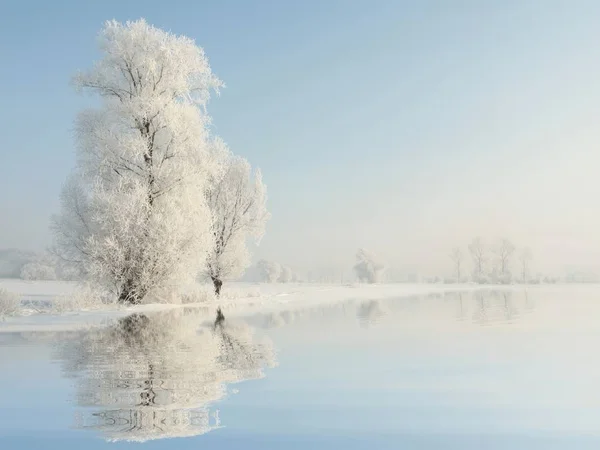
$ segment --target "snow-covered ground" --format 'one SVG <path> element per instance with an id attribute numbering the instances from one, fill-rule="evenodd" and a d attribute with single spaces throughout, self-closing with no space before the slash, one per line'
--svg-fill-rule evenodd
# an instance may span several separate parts
<path id="1" fill-rule="evenodd" d="M 29 281 L 18 279 L 0 279 L 0 288 L 4 288 L 9 291 L 20 295 L 23 300 L 31 300 L 35 301 L 42 300 L 52 300 L 60 296 L 68 295 L 74 292 L 76 288 L 76 283 L 60 281 Z"/>
<path id="2" fill-rule="evenodd" d="M 146 312 L 185 307 L 205 308 L 207 316 L 213 315 L 216 307 L 220 306 L 230 315 L 241 315 L 254 312 L 268 312 L 283 308 L 308 307 L 347 301 L 384 300 L 418 295 L 441 294 L 446 292 L 469 291 L 480 289 L 505 289 L 536 292 L 562 293 L 566 296 L 582 291 L 600 293 L 600 286 L 592 285 L 482 286 L 469 284 L 457 285 L 423 284 L 338 285 L 227 283 L 224 287 L 221 299 L 217 302 L 212 301 L 199 303 L 178 304 L 151 304 L 129 307 L 114 305 L 106 305 L 100 308 L 84 308 L 73 311 L 57 313 L 60 309 L 46 308 L 42 314 L 35 308 L 24 307 L 24 313 L 16 317 L 9 317 L 0 322 L 0 332 L 36 330 L 63 330 L 98 325 L 108 320 L 127 315 L 133 312 Z M 77 290 L 77 284 L 68 282 L 46 281 L 26 281 L 11 279 L 0 279 L 0 287 L 19 295 L 24 305 L 39 304 L 53 304 L 64 301 Z M 210 291 L 210 286 L 205 286 L 206 291 Z"/>

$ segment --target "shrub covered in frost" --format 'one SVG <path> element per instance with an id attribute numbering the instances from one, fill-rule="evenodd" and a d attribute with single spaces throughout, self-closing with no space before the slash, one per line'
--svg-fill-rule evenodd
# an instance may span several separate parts
<path id="1" fill-rule="evenodd" d="M 31 262 L 24 265 L 21 270 L 20 275 L 23 280 L 57 280 L 56 269 L 50 265 L 37 262 Z"/>
<path id="2" fill-rule="evenodd" d="M 83 285 L 70 294 L 58 297 L 52 302 L 52 313 L 60 313 L 87 310 L 91 310 L 100 309 L 107 305 L 115 304 L 117 300 L 116 297 L 112 296 L 108 293 L 92 287 L 89 285 Z"/>
<path id="3" fill-rule="evenodd" d="M 21 304 L 20 299 L 18 295 L 8 291 L 6 289 L 0 288 L 0 317 L 5 316 L 11 316 L 15 315 L 19 312 Z"/>

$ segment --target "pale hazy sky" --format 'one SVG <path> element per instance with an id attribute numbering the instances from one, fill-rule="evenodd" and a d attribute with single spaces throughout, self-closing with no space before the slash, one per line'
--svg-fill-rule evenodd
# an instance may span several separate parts
<path id="1" fill-rule="evenodd" d="M 128 20 L 144 17 L 152 24 L 194 38 L 206 50 L 214 71 L 228 86 L 209 106 L 215 129 L 235 151 L 262 168 L 269 190 L 269 206 L 273 216 L 256 257 L 267 257 L 303 269 L 316 266 L 351 266 L 357 246 L 371 249 L 390 265 L 424 271 L 449 271 L 448 250 L 480 234 L 492 241 L 503 235 L 534 250 L 536 270 L 559 271 L 567 264 L 600 267 L 600 150 L 600 1 L 468 1 L 331 0 L 319 1 L 136 1 L 106 0 L 101 2 L 8 0 L 3 3 L 0 19 L 0 121 L 3 135 L 0 165 L 0 247 L 43 249 L 50 241 L 49 216 L 57 210 L 60 186 L 75 162 L 72 134 L 74 116 L 92 100 L 78 95 L 68 86 L 71 75 L 97 59 L 95 36 L 106 19 Z"/>

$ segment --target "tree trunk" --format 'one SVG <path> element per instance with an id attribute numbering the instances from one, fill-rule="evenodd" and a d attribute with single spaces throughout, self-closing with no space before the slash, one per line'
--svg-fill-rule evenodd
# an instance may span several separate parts
<path id="1" fill-rule="evenodd" d="M 138 263 L 143 260 L 144 248 L 141 248 L 142 255 L 137 258 L 132 258 L 130 254 L 128 259 L 130 274 L 123 284 L 118 298 L 118 302 L 124 304 L 139 305 L 147 292 L 148 288 L 142 288 L 135 282 L 140 280 L 135 274 L 140 272 L 136 268 L 144 265 Z M 153 159 L 154 139 L 150 132 L 151 123 L 146 120 L 139 123 L 138 128 L 142 137 L 147 141 L 147 151 L 144 155 L 145 166 L 148 174 L 147 189 L 148 187 L 147 200 L 148 206 L 145 219 L 147 224 L 151 218 L 155 196 L 154 190 L 155 188 L 155 177 L 153 171 Z M 148 232 L 147 227 L 144 227 L 144 236 L 148 238 Z"/>
<path id="2" fill-rule="evenodd" d="M 140 304 L 143 297 L 142 293 L 135 289 L 135 283 L 133 278 L 129 278 L 123 285 L 122 289 L 119 295 L 118 302 L 124 304 L 130 304 L 135 305 Z"/>
<path id="3" fill-rule="evenodd" d="M 215 291 L 216 296 L 219 297 L 220 295 L 221 290 L 223 282 L 218 278 L 216 277 L 211 277 L 212 280 L 214 285 Z"/>
<path id="4" fill-rule="evenodd" d="M 225 319 L 224 315 L 222 312 L 221 308 L 219 307 L 217 310 L 216 318 L 215 321 L 214 326 L 216 330 L 216 327 L 222 325 Z"/>

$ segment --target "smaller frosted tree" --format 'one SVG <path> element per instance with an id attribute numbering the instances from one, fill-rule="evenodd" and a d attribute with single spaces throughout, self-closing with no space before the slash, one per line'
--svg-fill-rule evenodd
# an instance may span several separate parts
<path id="1" fill-rule="evenodd" d="M 354 267 L 354 269 L 358 278 L 359 282 L 364 282 L 373 284 L 379 282 L 384 269 L 384 265 L 376 259 L 374 255 L 364 249 L 359 249 L 356 256 L 357 262 Z"/>
<path id="2" fill-rule="evenodd" d="M 485 245 L 480 237 L 476 237 L 471 243 L 468 248 L 470 253 L 473 260 L 473 280 L 480 283 L 484 282 L 485 276 L 485 267 L 487 260 L 486 250 Z"/>
<path id="3" fill-rule="evenodd" d="M 502 283 L 509 283 L 512 277 L 510 269 L 511 261 L 516 247 L 507 238 L 502 238 L 497 244 L 495 249 L 496 261 L 496 279 Z"/>
<path id="4" fill-rule="evenodd" d="M 533 255 L 531 249 L 527 247 L 522 250 L 519 256 L 520 264 L 521 262 L 522 276 L 522 282 L 527 283 L 531 276 L 531 264 L 533 259 Z"/>
<path id="5" fill-rule="evenodd" d="M 39 255 L 27 263 L 22 266 L 20 273 L 21 280 L 54 280 L 58 279 L 57 273 L 58 265 L 58 261 L 50 254 L 45 253 Z"/>
<path id="6" fill-rule="evenodd" d="M 48 280 L 46 281 L 56 280 L 57 278 L 56 270 L 52 265 L 46 264 L 42 261 L 32 261 L 32 262 L 25 264 L 22 268 L 20 273 L 21 279 L 33 281 L 34 280 Z"/>
<path id="7" fill-rule="evenodd" d="M 295 275 L 292 269 L 288 266 L 282 266 L 281 271 L 280 277 L 279 278 L 279 282 L 284 283 L 289 283 L 294 281 L 295 279 Z"/>
<path id="8" fill-rule="evenodd" d="M 207 260 L 205 271 L 206 276 L 212 280 L 217 297 L 219 295 L 224 279 L 239 276 L 249 266 L 249 258 L 246 242 L 248 238 L 254 238 L 258 244 L 263 234 L 269 215 L 266 208 L 266 187 L 262 180 L 262 176 L 259 168 L 252 175 L 252 169 L 247 160 L 241 157 L 231 155 L 222 141 L 216 140 L 214 145 L 225 167 L 223 176 L 216 181 L 207 194 L 207 200 L 212 216 L 212 249 Z"/>
<path id="9" fill-rule="evenodd" d="M 279 279 L 281 275 L 282 270 L 281 265 L 275 262 L 264 260 L 262 260 L 257 263 L 257 267 L 261 274 L 263 281 L 270 283 L 276 283 Z"/>
<path id="10" fill-rule="evenodd" d="M 0 319 L 4 316 L 9 316 L 16 315 L 21 307 L 21 303 L 20 299 L 18 295 L 8 291 L 1 287 L 0 288 Z"/>

